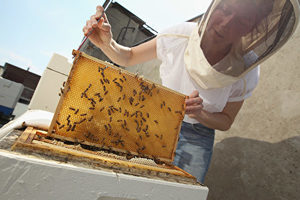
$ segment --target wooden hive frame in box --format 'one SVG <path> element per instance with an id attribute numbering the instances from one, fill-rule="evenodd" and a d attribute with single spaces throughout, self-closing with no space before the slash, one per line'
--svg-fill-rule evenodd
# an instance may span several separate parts
<path id="1" fill-rule="evenodd" d="M 31 127 L 27 127 L 21 134 L 13 145 L 11 149 L 18 152 L 40 157 L 44 159 L 56 160 L 60 162 L 65 162 L 76 165 L 85 166 L 89 168 L 112 171 L 117 173 L 121 173 L 151 178 L 154 179 L 159 179 L 187 184 L 199 185 L 195 177 L 194 177 L 183 170 L 175 166 L 161 163 L 158 164 L 151 160 L 147 159 L 143 159 L 127 158 L 128 157 L 105 152 L 101 150 L 93 149 L 89 149 L 79 144 L 74 144 L 47 137 L 47 133 L 48 132 Z"/>
<path id="2" fill-rule="evenodd" d="M 126 157 L 130 157 L 135 156 L 141 158 L 145 158 L 154 160 L 157 166 L 151 168 L 146 162 L 136 163 L 132 163 L 127 160 L 123 161 L 119 158 L 115 159 L 107 158 L 107 156 L 93 157 L 92 160 L 104 160 L 105 165 L 112 167 L 112 163 L 131 168 L 161 172 L 168 171 L 167 173 L 187 178 L 195 181 L 195 178 L 171 164 L 174 158 L 177 143 L 181 124 L 184 115 L 185 105 L 184 103 L 186 96 L 178 93 L 114 66 L 109 63 L 98 60 L 83 53 L 78 51 L 72 51 L 75 57 L 70 74 L 62 92 L 61 97 L 52 121 L 49 131 L 46 135 L 48 139 L 50 138 L 107 150 Z M 51 148 L 48 143 L 45 148 L 51 151 L 55 148 L 55 153 L 65 154 L 66 152 L 59 147 Z M 24 141 L 20 140 L 15 147 L 26 146 Z M 40 133 L 36 140 L 41 140 L 41 135 L 46 136 Z M 69 154 L 74 156 L 74 149 L 71 154 L 68 149 Z M 42 141 L 47 143 L 47 138 Z M 86 157 L 80 154 L 81 158 Z"/>

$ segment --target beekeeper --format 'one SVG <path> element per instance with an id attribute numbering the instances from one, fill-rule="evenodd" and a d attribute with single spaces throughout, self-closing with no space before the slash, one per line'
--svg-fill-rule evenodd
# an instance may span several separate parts
<path id="1" fill-rule="evenodd" d="M 89 37 L 90 41 L 99 48 L 115 63 L 122 66 L 131 66 L 157 58 L 161 60 L 160 73 L 163 85 L 184 94 L 189 95 L 189 99 L 186 100 L 186 115 L 183 121 L 175 157 L 174 164 L 196 177 L 199 182 L 203 183 L 212 155 L 215 129 L 225 131 L 230 128 L 245 99 L 250 97 L 259 80 L 259 64 L 271 56 L 290 38 L 298 23 L 299 11 L 298 1 L 294 0 L 213 0 L 207 11 L 198 23 L 183 23 L 165 30 L 158 34 L 156 38 L 133 48 L 121 46 L 112 39 L 111 27 L 105 14 L 99 22 L 97 22 L 104 9 L 98 5 L 96 13 L 87 22 L 83 29 L 85 36 L 94 28 L 96 29 Z"/>

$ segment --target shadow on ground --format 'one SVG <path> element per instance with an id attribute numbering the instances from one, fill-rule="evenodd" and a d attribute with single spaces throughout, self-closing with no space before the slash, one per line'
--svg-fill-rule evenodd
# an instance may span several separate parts
<path id="1" fill-rule="evenodd" d="M 205 184 L 210 188 L 208 200 L 284 200 L 293 200 L 300 199 L 300 193 L 296 191 L 300 188 L 300 136 L 296 136 L 282 141 L 278 143 L 271 143 L 237 137 L 228 138 L 223 140 L 215 145 L 214 152 L 211 165 L 207 175 Z"/>

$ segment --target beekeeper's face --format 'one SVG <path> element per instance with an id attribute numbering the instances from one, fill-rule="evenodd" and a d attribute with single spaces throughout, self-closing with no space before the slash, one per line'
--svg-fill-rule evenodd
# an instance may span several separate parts
<path id="1" fill-rule="evenodd" d="M 225 0 L 219 5 L 218 5 L 212 13 L 207 25 L 206 32 L 210 38 L 217 42 L 221 42 L 221 41 L 225 42 L 232 43 L 238 40 L 243 36 L 252 31 L 255 26 L 256 16 L 256 9 L 254 5 L 255 4 L 250 1 L 232 0 Z"/>

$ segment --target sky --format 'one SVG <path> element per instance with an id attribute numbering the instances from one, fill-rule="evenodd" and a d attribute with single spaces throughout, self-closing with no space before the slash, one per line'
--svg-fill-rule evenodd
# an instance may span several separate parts
<path id="1" fill-rule="evenodd" d="M 82 29 L 86 22 L 95 11 L 97 5 L 102 5 L 106 0 L 41 0 L 0 0 L 0 65 L 7 63 L 12 64 L 24 69 L 28 69 L 32 72 L 41 75 L 45 69 L 53 54 L 56 53 L 68 58 L 69 62 L 72 62 L 72 50 L 78 48 L 83 37 Z M 168 27 L 188 20 L 204 12 L 210 4 L 211 0 L 136 0 L 117 0 L 117 2 L 137 16 L 158 32 Z"/>

